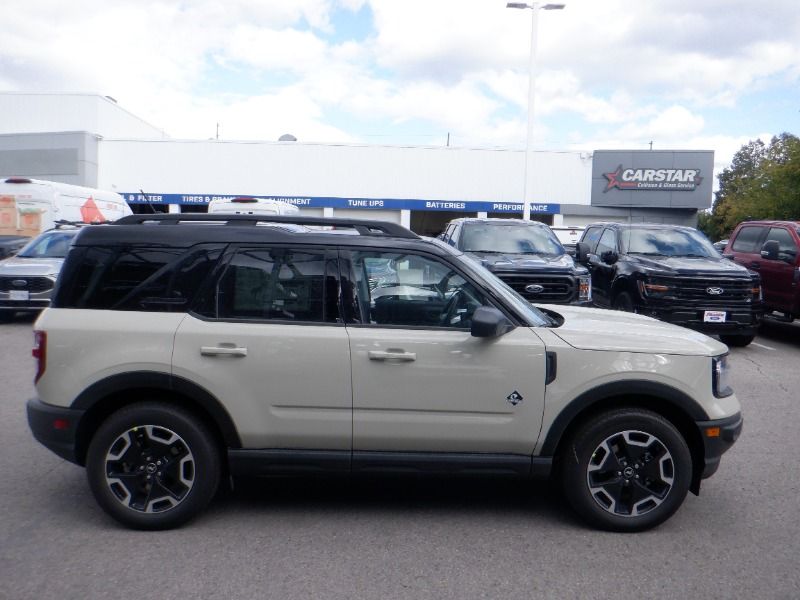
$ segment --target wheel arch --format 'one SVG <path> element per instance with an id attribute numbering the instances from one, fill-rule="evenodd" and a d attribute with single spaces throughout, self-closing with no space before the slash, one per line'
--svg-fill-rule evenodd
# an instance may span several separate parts
<path id="1" fill-rule="evenodd" d="M 570 402 L 560 413 L 548 430 L 540 454 L 544 456 L 552 456 L 558 461 L 574 431 L 587 421 L 599 414 L 613 409 L 633 407 L 650 410 L 670 421 L 678 430 L 688 445 L 692 456 L 693 469 L 690 489 L 693 493 L 698 494 L 704 466 L 705 448 L 696 422 L 710 419 L 704 409 L 688 395 L 677 389 L 661 383 L 641 380 L 608 383 L 585 392 Z"/>
<path id="2" fill-rule="evenodd" d="M 215 436 L 223 449 L 224 447 L 241 448 L 241 441 L 232 419 L 222 404 L 208 391 L 189 380 L 164 373 L 142 371 L 117 374 L 92 384 L 75 399 L 71 408 L 85 411 L 81 419 L 76 433 L 75 456 L 80 465 L 85 465 L 88 447 L 95 432 L 100 425 L 109 415 L 123 407 L 144 399 L 155 399 L 181 407 L 191 412 L 201 419 Z"/>
<path id="3" fill-rule="evenodd" d="M 639 298 L 633 278 L 627 275 L 623 275 L 617 277 L 613 282 L 611 288 L 611 294 L 608 302 L 613 305 L 618 295 L 623 292 L 628 292 L 631 296 L 631 298 L 635 305 L 639 303 Z"/>

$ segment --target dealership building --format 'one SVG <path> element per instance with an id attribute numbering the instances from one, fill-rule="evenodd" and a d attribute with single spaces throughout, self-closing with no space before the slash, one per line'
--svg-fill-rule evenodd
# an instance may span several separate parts
<path id="1" fill-rule="evenodd" d="M 122 194 L 135 211 L 203 212 L 211 199 L 241 196 L 272 198 L 292 202 L 306 215 L 383 219 L 400 223 L 422 234 L 437 234 L 449 220 L 460 217 L 521 217 L 525 170 L 525 151 L 520 149 L 315 143 L 284 141 L 178 140 L 122 108 L 112 98 L 89 94 L 7 93 L 0 93 L 0 176 L 21 176 L 112 190 Z M 584 225 L 592 221 L 649 222 L 695 225 L 698 211 L 711 207 L 713 176 L 713 151 L 679 150 L 595 150 L 591 151 L 536 151 L 528 180 L 532 190 L 531 218 L 556 226 Z"/>

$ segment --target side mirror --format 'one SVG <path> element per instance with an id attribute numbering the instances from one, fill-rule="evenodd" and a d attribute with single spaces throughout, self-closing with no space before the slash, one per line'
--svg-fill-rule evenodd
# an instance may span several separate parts
<path id="1" fill-rule="evenodd" d="M 762 245 L 760 253 L 762 258 L 770 260 L 778 260 L 779 249 L 779 245 L 778 241 L 774 240 L 768 240 Z"/>
<path id="2" fill-rule="evenodd" d="M 471 335 L 475 337 L 488 338 L 492 338 L 499 337 L 512 330 L 514 326 L 508 318 L 500 311 L 493 307 L 485 306 L 481 306 L 474 311 L 471 321 Z"/>
<path id="3" fill-rule="evenodd" d="M 588 244 L 581 242 L 577 242 L 575 249 L 575 259 L 580 263 L 584 263 L 588 261 L 589 249 Z"/>
<path id="4" fill-rule="evenodd" d="M 600 257 L 603 262 L 607 264 L 612 265 L 616 263 L 618 259 L 618 255 L 613 250 L 609 250 L 602 253 Z"/>

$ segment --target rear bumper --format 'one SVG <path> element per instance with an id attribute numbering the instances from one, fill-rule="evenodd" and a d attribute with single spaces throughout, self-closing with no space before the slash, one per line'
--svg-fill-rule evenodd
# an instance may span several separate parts
<path id="1" fill-rule="evenodd" d="M 742 431 L 743 421 L 741 413 L 736 414 L 726 418 L 717 420 L 696 422 L 704 447 L 704 463 L 701 478 L 705 479 L 713 475 L 718 469 L 721 457 L 737 440 Z"/>
<path id="2" fill-rule="evenodd" d="M 46 404 L 37 398 L 32 398 L 27 403 L 27 414 L 29 426 L 35 439 L 47 448 L 59 456 L 73 463 L 82 464 L 76 452 L 77 430 L 84 411 L 60 407 Z"/>

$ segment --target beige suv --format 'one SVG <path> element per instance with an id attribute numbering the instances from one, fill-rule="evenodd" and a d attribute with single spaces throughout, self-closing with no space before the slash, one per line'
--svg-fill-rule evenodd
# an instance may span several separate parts
<path id="1" fill-rule="evenodd" d="M 86 468 L 90 487 L 100 505 L 116 520 L 134 528 L 159 529 L 177 526 L 202 511 L 226 476 L 279 476 L 299 473 L 473 475 L 557 478 L 576 513 L 598 528 L 638 531 L 660 524 L 678 509 L 688 490 L 699 493 L 701 479 L 710 476 L 741 430 L 740 405 L 727 383 L 726 346 L 704 335 L 634 314 L 565 306 L 533 306 L 485 269 L 451 247 L 385 222 L 317 218 L 213 215 L 139 215 L 80 232 L 66 260 L 52 303 L 35 324 L 38 398 L 28 401 L 29 424 L 36 438 L 59 455 Z"/>

